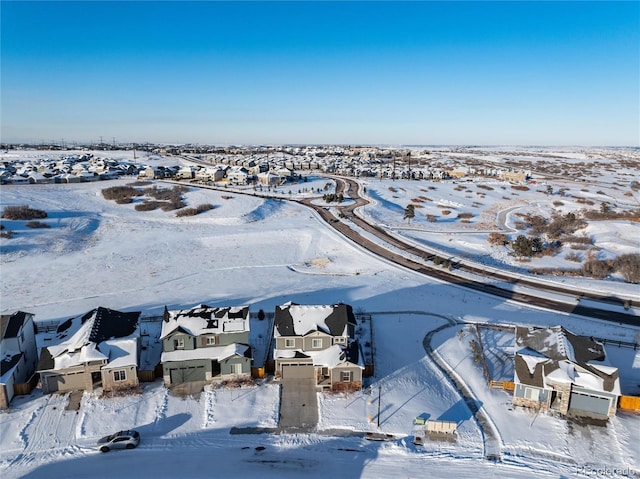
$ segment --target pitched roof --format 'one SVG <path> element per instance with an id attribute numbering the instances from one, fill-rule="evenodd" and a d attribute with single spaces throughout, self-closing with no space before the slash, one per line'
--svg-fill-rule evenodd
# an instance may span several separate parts
<path id="1" fill-rule="evenodd" d="M 616 394 L 620 394 L 618 369 L 605 364 L 606 357 L 603 345 L 592 338 L 576 335 L 561 326 L 542 328 L 517 326 L 516 331 L 516 345 L 523 348 L 515 354 L 514 364 L 515 368 L 515 382 L 543 388 L 548 380 L 559 382 L 569 382 L 588 389 L 605 391 Z"/>
<path id="2" fill-rule="evenodd" d="M 603 361 L 605 358 L 604 348 L 602 344 L 589 337 L 577 335 L 560 326 L 542 328 L 517 326 L 516 329 L 516 344 L 522 347 L 526 347 L 543 355 L 551 359 L 558 360 L 566 359 L 579 364 L 583 364 L 589 361 Z"/>
<path id="3" fill-rule="evenodd" d="M 171 311 L 166 311 L 162 325 L 161 339 L 178 330 L 195 337 L 205 334 L 219 334 L 237 332 L 248 332 L 250 328 L 249 315 L 249 306 L 223 307 L 212 307 L 205 305 L 200 305 L 187 310 Z"/>
<path id="4" fill-rule="evenodd" d="M 99 344 L 105 340 L 130 336 L 137 330 L 140 312 L 121 312 L 107 308 L 99 307 L 79 317 L 69 319 L 60 325 L 57 330 L 57 337 L 64 340 L 58 344 L 48 346 L 49 351 L 54 359 L 64 353 L 72 353 L 80 350 L 85 346 L 91 343 Z"/>
<path id="5" fill-rule="evenodd" d="M 161 362 L 173 362 L 186 361 L 200 359 L 207 359 L 220 361 L 235 356 L 250 357 L 250 346 L 243 344 L 233 343 L 229 345 L 213 347 L 200 348 L 189 350 L 176 350 L 168 352 L 163 352 L 161 358 Z"/>
<path id="6" fill-rule="evenodd" d="M 291 302 L 276 307 L 274 323 L 274 335 L 279 336 L 303 336 L 312 331 L 322 331 L 333 336 L 348 336 L 348 330 L 347 326 L 350 324 L 355 325 L 355 318 L 351 306 L 343 303 L 331 305 L 299 305 Z"/>
<path id="7" fill-rule="evenodd" d="M 15 338 L 20 330 L 24 323 L 28 313 L 19 311 L 9 315 L 4 315 L 0 316 L 0 331 L 3 339 L 6 338 Z"/>
<path id="8" fill-rule="evenodd" d="M 0 382 L 4 382 L 4 376 L 13 369 L 20 360 L 24 353 L 18 352 L 14 352 L 12 353 L 6 354 L 0 362 L 0 378 L 3 378 Z"/>

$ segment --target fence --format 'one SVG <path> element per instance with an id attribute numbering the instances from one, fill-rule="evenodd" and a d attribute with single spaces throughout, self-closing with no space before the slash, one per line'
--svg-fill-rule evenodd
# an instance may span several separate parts
<path id="1" fill-rule="evenodd" d="M 446 434 L 455 435 L 457 428 L 457 422 L 450 421 L 432 420 L 426 420 L 426 433 Z"/>
<path id="2" fill-rule="evenodd" d="M 622 395 L 619 399 L 619 403 L 618 405 L 619 409 L 630 411 L 640 411 L 640 396 L 628 396 Z"/>
<path id="3" fill-rule="evenodd" d="M 515 387 L 515 386 L 514 382 L 508 381 L 501 381 L 489 380 L 489 384 L 490 388 L 495 389 L 502 389 L 508 391 L 514 391 Z"/>
<path id="4" fill-rule="evenodd" d="M 14 387 L 14 396 L 26 395 L 30 394 L 33 389 L 37 384 L 39 380 L 39 374 L 35 373 L 26 383 L 15 383 L 13 387 Z"/>
<path id="5" fill-rule="evenodd" d="M 56 320 L 49 320 L 47 321 L 33 321 L 34 325 L 36 334 L 40 333 L 51 332 L 56 332 L 60 322 Z"/>

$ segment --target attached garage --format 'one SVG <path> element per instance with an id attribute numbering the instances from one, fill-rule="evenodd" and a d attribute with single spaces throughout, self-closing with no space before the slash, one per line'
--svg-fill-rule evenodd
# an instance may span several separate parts
<path id="1" fill-rule="evenodd" d="M 578 415 L 593 414 L 608 417 L 612 399 L 608 397 L 604 397 L 585 393 L 572 391 L 569 406 L 569 412 Z"/>
<path id="2" fill-rule="evenodd" d="M 50 393 L 59 391 L 60 392 L 85 389 L 85 380 L 84 373 L 81 371 L 74 373 L 70 373 L 62 375 L 51 375 L 46 377 L 47 385 L 47 391 Z"/>
<path id="3" fill-rule="evenodd" d="M 170 374 L 171 384 L 178 384 L 187 382 L 202 381 L 206 381 L 206 373 L 205 368 L 202 364 L 198 366 L 190 367 L 185 366 L 170 369 Z"/>
<path id="4" fill-rule="evenodd" d="M 311 378 L 315 380 L 315 373 L 314 366 L 305 364 L 285 364 L 287 363 L 281 365 L 282 377 L 284 379 L 306 379 Z"/>

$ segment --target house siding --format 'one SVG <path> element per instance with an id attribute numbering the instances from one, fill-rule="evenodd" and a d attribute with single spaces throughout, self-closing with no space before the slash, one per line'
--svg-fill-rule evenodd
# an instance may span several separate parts
<path id="1" fill-rule="evenodd" d="M 550 405 L 550 391 L 545 389 L 520 384 L 516 384 L 514 390 L 513 405 L 536 409 L 548 409 Z M 525 395 L 527 389 L 538 392 L 539 396 L 537 401 L 533 399 L 528 399 Z"/>
<path id="2" fill-rule="evenodd" d="M 163 351 L 168 352 L 179 350 L 191 350 L 196 349 L 196 342 L 194 337 L 190 335 L 183 333 L 179 332 L 175 332 L 166 337 L 163 341 Z M 181 339 L 184 340 L 184 348 L 175 348 L 174 341 Z"/>
<path id="3" fill-rule="evenodd" d="M 251 375 L 251 362 L 250 358 L 247 358 L 238 356 L 234 356 L 220 362 L 221 371 L 220 374 L 224 376 L 225 375 L 234 375 L 238 374 L 242 375 Z M 241 365 L 241 371 L 237 373 L 234 368 L 234 365 Z"/>
<path id="4" fill-rule="evenodd" d="M 332 344 L 332 337 L 328 335 L 321 333 L 312 333 L 302 338 L 302 347 L 303 351 L 314 351 L 323 350 L 329 348 Z M 314 340 L 321 340 L 321 347 L 313 347 Z"/>
<path id="5" fill-rule="evenodd" d="M 121 389 L 125 389 L 137 386 L 139 382 L 137 371 L 135 366 L 126 366 L 122 367 L 102 370 L 102 383 L 104 391 L 108 391 Z M 115 371 L 125 371 L 125 380 L 115 380 Z"/>
<path id="6" fill-rule="evenodd" d="M 288 337 L 276 337 L 276 349 L 286 350 L 289 349 L 296 349 L 303 350 L 303 337 L 286 336 Z M 294 347 L 286 347 L 286 340 L 294 340 Z"/>

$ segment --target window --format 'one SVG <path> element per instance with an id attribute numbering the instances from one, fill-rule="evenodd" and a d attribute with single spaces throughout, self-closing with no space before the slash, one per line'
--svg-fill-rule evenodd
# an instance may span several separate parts
<path id="1" fill-rule="evenodd" d="M 114 371 L 114 381 L 122 381 L 126 380 L 126 371 L 124 370 L 120 370 L 118 371 Z"/>
<path id="2" fill-rule="evenodd" d="M 346 338 L 342 337 L 334 337 L 333 340 L 334 344 L 345 344 L 346 342 Z"/>
<path id="3" fill-rule="evenodd" d="M 231 367 L 232 374 L 237 374 L 235 375 L 242 374 L 242 364 L 238 363 L 236 364 L 232 364 Z"/>
<path id="4" fill-rule="evenodd" d="M 208 336 L 206 339 L 206 345 L 215 345 L 219 344 L 219 337 L 217 336 Z"/>
<path id="5" fill-rule="evenodd" d="M 539 396 L 540 390 L 528 387 L 525 390 L 525 398 L 528 399 L 535 401 L 539 401 Z"/>
<path id="6" fill-rule="evenodd" d="M 185 338 L 174 339 L 174 349 L 184 349 L 185 344 L 184 339 Z"/>
<path id="7" fill-rule="evenodd" d="M 322 348 L 322 339 L 318 338 L 316 339 L 312 339 L 312 348 L 314 349 L 318 349 Z"/>
<path id="8" fill-rule="evenodd" d="M 341 382 L 351 382 L 352 380 L 352 372 L 350 371 L 341 371 Z"/>
<path id="9" fill-rule="evenodd" d="M 291 338 L 287 338 L 286 340 L 285 338 L 285 348 L 294 348 L 295 346 L 295 339 Z"/>

